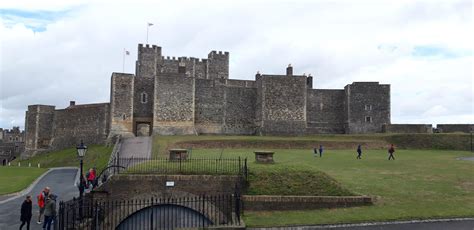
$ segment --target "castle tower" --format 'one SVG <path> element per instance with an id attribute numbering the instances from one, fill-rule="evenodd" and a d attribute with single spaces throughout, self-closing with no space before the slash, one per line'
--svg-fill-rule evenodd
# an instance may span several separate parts
<path id="1" fill-rule="evenodd" d="M 111 82 L 110 109 L 110 127 L 109 138 L 110 138 L 116 135 L 133 136 L 133 109 L 134 105 L 133 101 L 134 97 L 134 78 L 135 78 L 133 74 L 117 73 L 112 73 Z"/>
<path id="2" fill-rule="evenodd" d="M 258 134 L 264 135 L 268 134 L 291 135 L 297 135 L 306 133 L 306 111 L 307 89 L 307 77 L 303 75 L 294 75 L 292 67 L 290 65 L 286 75 L 266 75 L 258 73 L 256 76 L 257 92 L 256 121 L 257 128 L 259 126 Z"/>
<path id="3" fill-rule="evenodd" d="M 211 51 L 208 55 L 208 78 L 211 79 L 228 79 L 229 77 L 229 52 L 215 51 Z"/>
<path id="4" fill-rule="evenodd" d="M 159 70 L 157 69 L 158 65 L 161 60 L 161 47 L 154 45 L 151 46 L 147 44 L 148 45 L 143 46 L 143 44 L 139 44 L 138 47 L 138 59 L 136 62 L 136 76 L 141 77 L 154 77 Z"/>
<path id="5" fill-rule="evenodd" d="M 345 132 L 350 134 L 355 133 L 373 133 L 382 132 L 382 126 L 385 124 L 390 124 L 390 85 L 386 84 L 379 84 L 379 82 L 355 82 L 344 87 L 345 93 L 345 108 L 346 128 Z"/>
<path id="6" fill-rule="evenodd" d="M 55 106 L 45 105 L 29 105 L 26 113 L 25 126 L 25 133 L 26 131 L 25 140 L 25 156 L 31 156 L 35 154 L 39 151 L 44 150 L 50 147 L 53 136 L 53 128 L 54 118 Z"/>

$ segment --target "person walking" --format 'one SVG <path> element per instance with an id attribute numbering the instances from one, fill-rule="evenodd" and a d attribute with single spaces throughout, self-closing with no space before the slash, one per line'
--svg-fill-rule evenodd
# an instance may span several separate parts
<path id="1" fill-rule="evenodd" d="M 357 148 L 357 154 L 358 152 L 357 159 L 361 159 L 362 150 L 361 149 L 361 145 L 359 144 Z"/>
<path id="2" fill-rule="evenodd" d="M 41 224 L 42 223 L 41 219 L 44 213 L 44 208 L 46 199 L 48 196 L 50 192 L 50 188 L 49 187 L 45 187 L 41 193 L 37 196 L 37 201 L 39 209 L 39 214 L 37 224 Z"/>
<path id="3" fill-rule="evenodd" d="M 321 144 L 319 147 L 319 151 L 320 157 L 322 157 L 323 151 L 323 147 Z"/>
<path id="4" fill-rule="evenodd" d="M 29 194 L 23 202 L 21 208 L 21 214 L 20 221 L 22 222 L 19 229 L 21 230 L 26 223 L 26 229 L 29 230 L 30 230 L 30 224 L 32 216 L 32 200 L 30 195 Z"/>
<path id="5" fill-rule="evenodd" d="M 313 149 L 314 157 L 317 157 L 318 153 L 318 150 L 315 146 Z"/>
<path id="6" fill-rule="evenodd" d="M 392 160 L 391 159 L 395 160 L 394 156 L 393 155 L 394 151 L 395 152 L 394 146 L 392 143 L 390 147 L 388 150 L 389 156 L 388 160 Z"/>
<path id="7" fill-rule="evenodd" d="M 56 201 L 54 200 L 54 196 L 51 194 L 49 194 L 47 198 L 46 198 L 44 214 L 45 218 L 43 226 L 43 229 L 51 230 L 51 225 L 56 215 Z"/>

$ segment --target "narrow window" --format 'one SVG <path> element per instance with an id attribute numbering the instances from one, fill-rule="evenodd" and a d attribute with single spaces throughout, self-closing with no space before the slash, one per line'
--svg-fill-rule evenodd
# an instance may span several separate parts
<path id="1" fill-rule="evenodd" d="M 367 123 L 371 123 L 372 121 L 372 117 L 368 116 L 367 117 L 366 115 L 365 120 Z"/>
<path id="2" fill-rule="evenodd" d="M 124 113 L 122 116 L 123 121 L 124 120 L 126 120 L 126 115 Z"/>
<path id="3" fill-rule="evenodd" d="M 141 95 L 141 103 L 143 104 L 147 103 L 147 95 L 144 91 Z"/>
<path id="4" fill-rule="evenodd" d="M 370 110 L 368 111 L 372 110 L 372 105 L 365 105 L 365 110 Z"/>

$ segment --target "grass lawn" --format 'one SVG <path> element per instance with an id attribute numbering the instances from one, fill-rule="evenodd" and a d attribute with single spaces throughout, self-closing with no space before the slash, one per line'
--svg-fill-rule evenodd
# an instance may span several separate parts
<path id="1" fill-rule="evenodd" d="M 39 163 L 42 168 L 63 167 L 70 166 L 75 167 L 79 167 L 79 160 L 77 156 L 76 148 L 70 148 L 62 150 L 55 151 L 43 154 L 39 154 L 29 159 L 25 160 L 16 160 L 12 162 L 12 165 L 17 165 L 19 161 L 22 165 L 26 165 L 30 163 L 35 167 Z M 114 147 L 108 147 L 101 145 L 93 145 L 89 146 L 85 157 L 83 161 L 85 169 L 96 167 L 100 173 L 101 169 L 106 167 L 108 161 L 113 148 Z"/>
<path id="2" fill-rule="evenodd" d="M 28 186 L 38 177 L 48 169 L 40 168 L 16 167 L 0 167 L 0 195 L 8 194 L 17 192 L 22 190 Z"/>
<path id="3" fill-rule="evenodd" d="M 387 161 L 387 154 L 385 150 L 368 150 L 364 151 L 362 160 L 356 160 L 355 150 L 326 150 L 322 158 L 314 157 L 310 149 L 275 149 L 275 165 L 261 165 L 253 163 L 249 165 L 251 172 L 257 173 L 272 171 L 279 171 L 284 174 L 293 171 L 312 171 L 316 174 L 321 171 L 335 179 L 345 188 L 354 193 L 373 196 L 377 199 L 375 205 L 363 207 L 319 210 L 303 211 L 246 212 L 244 216 L 247 226 L 274 226 L 362 222 L 369 221 L 415 219 L 450 217 L 461 217 L 474 216 L 474 162 L 470 161 L 456 160 L 462 156 L 472 156 L 472 153 L 464 151 L 434 150 L 397 150 L 395 154 L 396 161 Z M 228 158 L 240 156 L 249 158 L 250 163 L 254 161 L 253 149 L 230 149 L 223 151 L 219 149 L 193 149 L 193 157 L 219 157 Z M 269 183 L 276 189 L 282 186 L 278 181 L 274 183 L 270 179 Z M 302 185 L 299 189 L 304 190 L 306 186 Z"/>

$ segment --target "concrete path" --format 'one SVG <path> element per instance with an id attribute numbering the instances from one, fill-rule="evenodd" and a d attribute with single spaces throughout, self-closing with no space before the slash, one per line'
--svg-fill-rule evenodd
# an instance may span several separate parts
<path id="1" fill-rule="evenodd" d="M 292 227 L 270 228 L 247 228 L 254 230 L 319 230 L 323 229 L 332 230 L 414 230 L 412 229 L 421 230 L 465 230 L 474 230 L 474 218 L 460 218 L 458 219 L 435 220 L 417 221 L 404 221 L 394 222 L 376 223 L 354 224 L 329 225 L 323 226 L 310 226 Z"/>
<path id="2" fill-rule="evenodd" d="M 34 185 L 29 195 L 31 195 L 33 199 L 33 215 L 31 223 L 31 230 L 42 229 L 40 225 L 36 224 L 38 216 L 38 208 L 36 198 L 37 195 L 47 186 L 51 188 L 53 194 L 58 196 L 57 206 L 59 206 L 59 201 L 64 200 L 69 200 L 78 195 L 79 193 L 77 187 L 74 185 L 78 169 L 74 168 L 65 168 L 61 169 L 53 169 L 49 171 Z M 3 203 L 0 203 L 0 229 L 3 230 L 18 229 L 20 225 L 20 217 L 21 205 L 24 199 L 24 196 L 20 196 Z"/>
<path id="3" fill-rule="evenodd" d="M 462 157 L 458 159 L 463 160 L 474 161 L 474 157 Z"/>
<path id="4" fill-rule="evenodd" d="M 141 136 L 139 137 L 127 138 L 122 140 L 122 144 L 119 152 L 120 156 L 120 158 L 151 158 L 152 138 L 153 137 L 147 136 Z"/>

